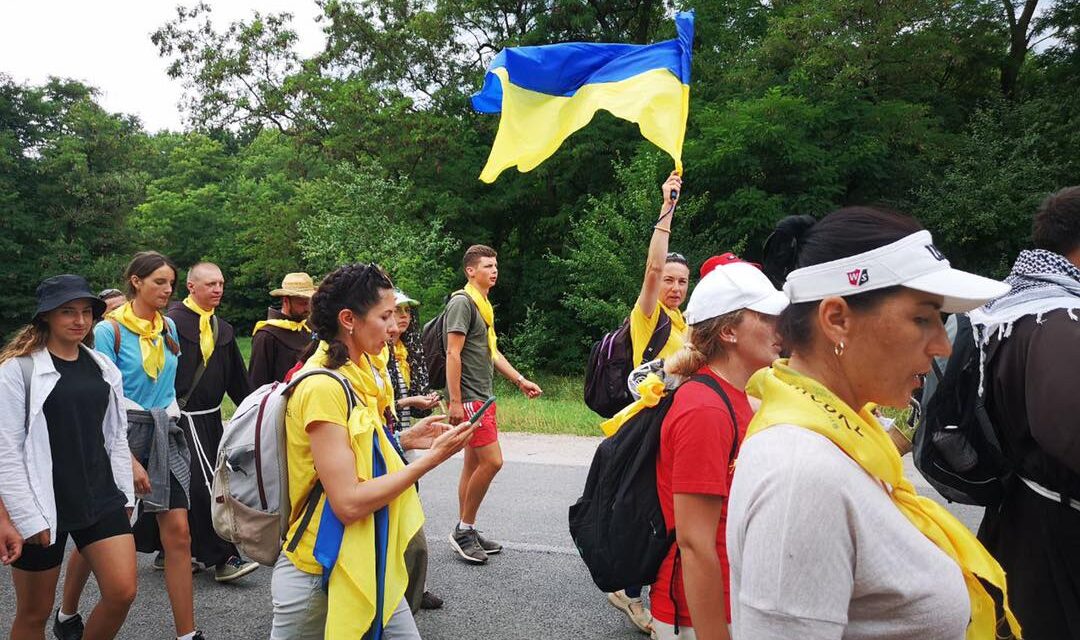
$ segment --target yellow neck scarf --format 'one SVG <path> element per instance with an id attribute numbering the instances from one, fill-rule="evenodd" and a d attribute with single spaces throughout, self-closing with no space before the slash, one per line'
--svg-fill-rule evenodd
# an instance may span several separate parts
<path id="1" fill-rule="evenodd" d="M 157 311 L 153 320 L 145 320 L 136 315 L 133 309 L 133 303 L 129 301 L 109 314 L 109 317 L 139 336 L 139 341 L 142 360 L 144 370 L 151 379 L 156 381 L 158 376 L 165 366 L 165 341 L 162 335 L 162 331 L 165 325 L 164 315 Z"/>
<path id="2" fill-rule="evenodd" d="M 746 388 L 750 395 L 761 399 L 762 405 L 748 427 L 747 438 L 773 425 L 788 424 L 800 426 L 827 437 L 873 477 L 891 487 L 890 497 L 900 511 L 914 526 L 958 564 L 962 571 L 971 601 L 971 620 L 965 637 L 969 640 L 995 637 L 997 619 L 993 600 L 979 580 L 979 577 L 999 589 L 1005 598 L 1005 617 L 1013 633 L 1020 638 L 1020 625 L 1008 607 L 1005 575 L 1000 566 L 968 529 L 940 505 L 916 494 L 913 485 L 904 476 L 900 455 L 884 430 L 866 406 L 857 413 L 820 383 L 791 369 L 784 359 L 753 375 Z"/>
<path id="3" fill-rule="evenodd" d="M 252 333 L 253 335 L 266 326 L 271 326 L 295 332 L 306 332 L 311 330 L 308 327 L 306 319 L 298 322 L 286 319 L 270 319 L 257 322 Z"/>
<path id="4" fill-rule="evenodd" d="M 394 392 L 388 369 L 390 354 L 389 348 L 385 345 L 378 355 L 373 356 L 369 355 L 365 356 L 368 362 L 357 366 L 362 374 L 366 371 L 364 378 L 365 391 L 376 403 L 381 414 L 385 415 L 385 411 L 389 408 L 393 413 L 394 401 Z M 381 387 L 376 378 L 376 372 L 382 382 Z"/>
<path id="5" fill-rule="evenodd" d="M 411 366 L 408 361 L 409 354 L 408 349 L 402 341 L 398 340 L 394 346 L 394 355 L 398 369 L 402 376 L 406 389 L 411 386 Z"/>
<path id="6" fill-rule="evenodd" d="M 642 410 L 656 406 L 665 395 L 665 384 L 655 373 L 649 373 L 637 387 L 639 399 L 626 407 L 611 418 L 601 424 L 601 429 L 606 437 L 613 436 L 625 423 Z"/>
<path id="7" fill-rule="evenodd" d="M 494 313 L 492 305 L 486 296 L 470 283 L 464 287 L 464 291 L 474 302 L 479 312 L 481 317 L 487 326 L 487 334 L 488 344 L 491 355 L 493 361 L 497 360 L 500 355 L 497 348 L 497 338 L 494 327 Z"/>
<path id="8" fill-rule="evenodd" d="M 329 581 L 325 638 L 332 640 L 361 637 L 370 627 L 375 615 L 377 592 L 375 565 L 375 519 L 370 514 L 345 527 L 338 559 Z M 388 475 L 402 470 L 404 466 L 382 428 L 382 414 L 371 400 L 378 394 L 377 384 L 370 366 L 349 361 L 338 370 L 351 384 L 367 405 L 358 405 L 350 415 L 348 429 L 350 444 L 356 460 L 356 476 L 365 480 L 373 477 L 373 440 L 377 437 Z M 414 485 L 410 486 L 389 503 L 389 530 L 384 591 L 383 625 L 389 621 L 408 584 L 408 574 L 404 559 L 404 551 L 424 522 L 423 510 Z M 305 369 L 325 366 L 327 344 L 322 341 L 317 352 L 306 362 Z"/>
<path id="9" fill-rule="evenodd" d="M 659 307 L 669 316 L 672 324 L 672 332 L 681 335 L 685 337 L 688 329 L 687 323 L 680 309 L 676 308 L 672 310 L 661 303 L 658 303 Z"/>
<path id="10" fill-rule="evenodd" d="M 211 320 L 215 312 L 214 308 L 208 311 L 203 309 L 195 302 L 191 296 L 187 296 L 182 302 L 183 305 L 195 313 L 199 316 L 199 336 L 200 348 L 203 358 L 204 367 L 207 364 L 214 350 L 215 343 L 213 333 Z"/>

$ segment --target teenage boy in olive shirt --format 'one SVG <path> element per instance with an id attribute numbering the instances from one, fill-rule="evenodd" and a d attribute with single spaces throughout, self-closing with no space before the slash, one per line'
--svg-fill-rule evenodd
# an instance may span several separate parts
<path id="1" fill-rule="evenodd" d="M 493 375 L 494 369 L 515 383 L 522 392 L 532 400 L 542 393 L 541 387 L 523 377 L 494 346 L 493 312 L 486 297 L 498 278 L 497 253 L 485 245 L 473 245 L 466 252 L 462 263 L 468 280 L 464 295 L 453 295 L 447 305 L 445 321 L 447 353 L 446 373 L 450 420 L 453 425 L 470 418 L 493 392 Z M 464 450 L 464 461 L 458 489 L 460 520 L 449 537 L 453 547 L 466 562 L 482 564 L 492 555 L 502 551 L 501 545 L 480 535 L 475 526 L 477 512 L 491 482 L 502 466 L 503 460 L 498 438 L 495 405 L 482 416 L 474 436 Z"/>

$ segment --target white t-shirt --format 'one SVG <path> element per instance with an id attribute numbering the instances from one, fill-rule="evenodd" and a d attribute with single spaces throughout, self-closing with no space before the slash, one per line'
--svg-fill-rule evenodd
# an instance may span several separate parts
<path id="1" fill-rule="evenodd" d="M 824 436 L 800 427 L 778 424 L 748 439 L 741 449 L 729 498 L 727 530 L 734 637 L 758 640 L 886 640 L 963 640 L 970 616 L 970 601 L 959 566 L 912 525 L 892 502 L 884 487 Z"/>

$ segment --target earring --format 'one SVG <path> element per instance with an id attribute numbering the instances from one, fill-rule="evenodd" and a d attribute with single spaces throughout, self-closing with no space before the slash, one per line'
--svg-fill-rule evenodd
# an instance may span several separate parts
<path id="1" fill-rule="evenodd" d="M 350 327 L 349 332 L 350 337 L 353 336 L 354 330 L 355 329 L 351 328 Z"/>
<path id="2" fill-rule="evenodd" d="M 837 357 L 841 357 L 843 354 L 845 349 L 845 345 L 843 341 L 838 341 L 834 346 L 834 352 Z"/>

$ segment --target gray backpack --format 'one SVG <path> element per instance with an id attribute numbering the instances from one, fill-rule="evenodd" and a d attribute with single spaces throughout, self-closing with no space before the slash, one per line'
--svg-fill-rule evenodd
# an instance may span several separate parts
<path id="1" fill-rule="evenodd" d="M 235 544 L 244 555 L 266 566 L 274 566 L 281 552 L 282 543 L 289 529 L 292 506 L 290 502 L 285 427 L 286 406 L 291 392 L 299 382 L 313 375 L 327 375 L 338 381 L 344 389 L 350 413 L 357 401 L 349 382 L 336 371 L 325 369 L 314 369 L 299 373 L 288 383 L 272 382 L 256 389 L 240 404 L 225 430 L 219 446 L 213 480 L 211 513 L 215 531 L 222 538 Z M 310 522 L 322 492 L 322 484 L 318 482 L 307 498 L 300 526 L 289 544 L 293 549 Z"/>

